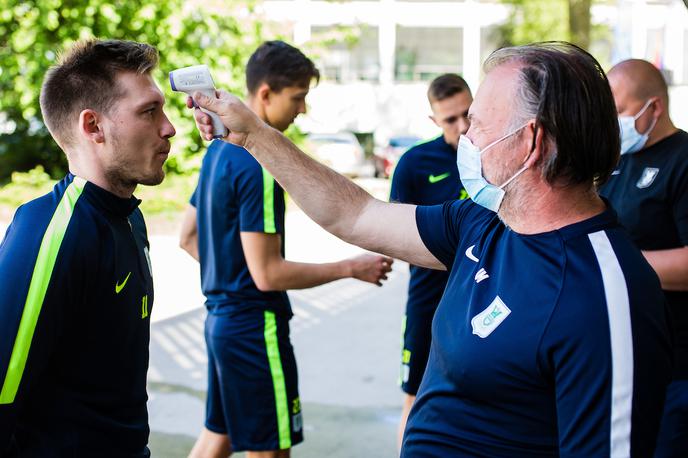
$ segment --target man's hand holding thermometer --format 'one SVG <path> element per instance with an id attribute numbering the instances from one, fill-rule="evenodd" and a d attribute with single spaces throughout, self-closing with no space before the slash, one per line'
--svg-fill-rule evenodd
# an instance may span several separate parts
<path id="1" fill-rule="evenodd" d="M 208 68 L 206 65 L 197 65 L 178 69 L 170 72 L 169 77 L 172 90 L 183 92 L 190 96 L 195 92 L 199 92 L 213 100 L 216 96 L 216 92 L 213 80 Z M 203 108 L 199 108 L 208 115 L 209 115 L 212 123 L 212 138 L 224 138 L 228 133 L 227 129 L 220 118 L 217 114 Z"/>

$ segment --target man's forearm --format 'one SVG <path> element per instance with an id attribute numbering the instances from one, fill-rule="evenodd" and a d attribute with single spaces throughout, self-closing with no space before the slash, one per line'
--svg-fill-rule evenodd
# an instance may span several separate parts
<path id="1" fill-rule="evenodd" d="M 367 205 L 371 204 L 375 199 L 364 190 L 349 180 L 316 161 L 301 151 L 279 132 L 265 125 L 261 127 L 247 138 L 246 148 L 275 178 L 289 193 L 302 210 L 326 230 L 355 245 L 361 242 L 355 238 L 354 228 L 358 217 Z"/>
<path id="2" fill-rule="evenodd" d="M 663 289 L 674 291 L 688 291 L 688 247 L 674 249 L 662 250 L 643 251 L 642 253 L 658 275 Z"/>
<path id="3" fill-rule="evenodd" d="M 180 247 L 185 251 L 197 261 L 199 261 L 198 238 L 197 236 L 191 236 L 180 241 Z"/>
<path id="4" fill-rule="evenodd" d="M 337 280 L 352 277 L 352 271 L 350 263 L 347 261 L 317 264 L 294 262 L 283 260 L 277 265 L 273 266 L 265 271 L 265 278 L 255 279 L 258 288 L 265 291 L 282 291 L 309 288 L 322 285 Z"/>

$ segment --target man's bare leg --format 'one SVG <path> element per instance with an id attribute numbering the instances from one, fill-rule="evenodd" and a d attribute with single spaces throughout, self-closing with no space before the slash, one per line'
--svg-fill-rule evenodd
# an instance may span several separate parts
<path id="1" fill-rule="evenodd" d="M 406 394 L 403 402 L 402 411 L 398 433 L 398 449 L 401 450 L 404 432 L 409 414 L 412 406 L 416 398 L 415 395 Z"/>
<path id="2" fill-rule="evenodd" d="M 228 458 L 232 453 L 232 449 L 230 440 L 228 435 L 216 433 L 204 428 L 189 454 L 189 458 Z"/>

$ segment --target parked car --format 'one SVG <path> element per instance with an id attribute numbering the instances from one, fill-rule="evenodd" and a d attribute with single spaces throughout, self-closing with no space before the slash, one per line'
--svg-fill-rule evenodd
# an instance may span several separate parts
<path id="1" fill-rule="evenodd" d="M 322 163 L 342 174 L 351 177 L 356 177 L 364 175 L 371 174 L 370 167 L 366 162 L 363 148 L 355 136 L 350 132 L 339 132 L 337 133 L 325 133 L 309 134 L 307 138 L 307 151 L 315 158 Z"/>
<path id="2" fill-rule="evenodd" d="M 374 152 L 375 172 L 375 177 L 390 177 L 400 157 L 413 145 L 420 141 L 419 137 L 411 136 L 396 136 L 390 138 L 387 144 L 383 147 L 378 149 Z"/>

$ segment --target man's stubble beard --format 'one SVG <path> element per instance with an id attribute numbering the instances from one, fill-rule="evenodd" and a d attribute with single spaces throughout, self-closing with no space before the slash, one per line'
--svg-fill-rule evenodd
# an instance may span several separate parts
<path id="1" fill-rule="evenodd" d="M 111 184 L 121 189 L 134 189 L 139 184 L 151 186 L 158 185 L 164 180 L 165 174 L 163 167 L 160 167 L 160 170 L 150 176 L 142 175 L 140 171 L 134 170 L 134 166 L 119 162 L 114 165 L 109 169 L 105 171 L 106 177 Z M 113 136 L 113 152 L 116 158 L 118 153 L 122 151 L 122 144 L 120 143 L 118 135 L 116 131 Z"/>

